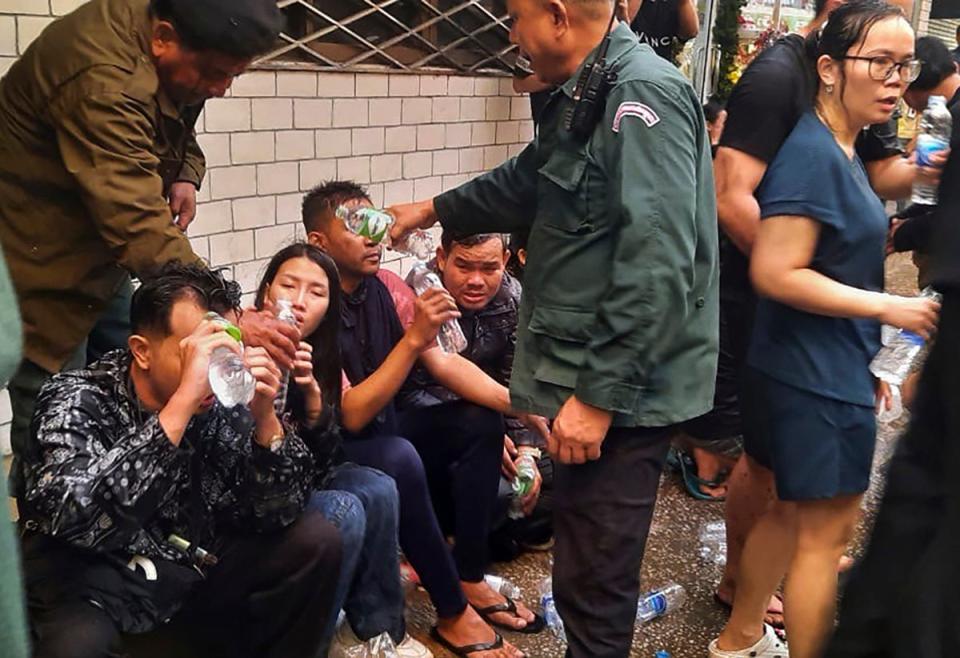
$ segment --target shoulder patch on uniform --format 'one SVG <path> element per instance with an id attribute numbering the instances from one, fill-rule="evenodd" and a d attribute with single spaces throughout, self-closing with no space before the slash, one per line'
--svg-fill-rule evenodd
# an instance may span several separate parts
<path id="1" fill-rule="evenodd" d="M 649 129 L 660 122 L 660 117 L 654 110 L 644 103 L 636 102 L 622 102 L 616 112 L 612 128 L 613 132 L 619 133 L 621 121 L 626 117 L 631 116 L 640 118 Z"/>

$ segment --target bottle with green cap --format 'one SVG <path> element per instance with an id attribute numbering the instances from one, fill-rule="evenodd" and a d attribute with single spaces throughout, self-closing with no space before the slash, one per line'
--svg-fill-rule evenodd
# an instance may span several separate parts
<path id="1" fill-rule="evenodd" d="M 246 405 L 252 400 L 255 390 L 256 381 L 251 372 L 246 367 L 241 356 L 226 347 L 218 347 L 211 353 L 208 376 L 212 390 L 219 401 L 224 407 L 231 408 L 238 405 Z M 208 319 L 223 327 L 226 333 L 242 345 L 242 334 L 241 329 L 216 313 L 211 312 L 206 315 Z"/>

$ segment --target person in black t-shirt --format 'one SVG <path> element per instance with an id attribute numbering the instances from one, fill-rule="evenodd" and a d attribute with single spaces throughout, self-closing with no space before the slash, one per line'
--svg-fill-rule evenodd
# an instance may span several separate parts
<path id="1" fill-rule="evenodd" d="M 632 30 L 637 34 L 641 41 L 651 46 L 658 55 L 670 61 L 674 60 L 674 45 L 697 37 L 699 30 L 699 18 L 694 0 L 623 0 L 626 4 Z"/>
<path id="2" fill-rule="evenodd" d="M 771 161 L 803 113 L 811 107 L 816 84 L 813 67 L 807 58 L 804 37 L 823 26 L 832 10 L 841 3 L 836 0 L 817 0 L 815 18 L 797 34 L 787 35 L 759 55 L 742 76 L 727 103 L 727 119 L 714 164 L 721 235 L 721 327 L 726 323 L 725 342 L 721 346 L 714 414 L 729 428 L 728 434 L 751 431 L 739 421 L 740 375 L 751 333 L 755 299 L 748 275 L 749 255 L 760 219 L 759 207 L 754 194 Z M 725 573 L 716 593 L 717 601 L 729 606 L 733 599 L 740 553 L 747 533 L 775 496 L 769 473 L 746 457 L 740 460 L 729 478 L 726 512 L 728 557 Z M 882 198 L 897 199 L 908 196 L 918 170 L 901 154 L 895 120 L 863 131 L 857 141 L 857 152 L 866 165 L 872 187 Z M 782 602 L 771 600 L 767 623 L 782 624 Z M 897 0 L 906 15 L 911 15 L 911 0 Z"/>

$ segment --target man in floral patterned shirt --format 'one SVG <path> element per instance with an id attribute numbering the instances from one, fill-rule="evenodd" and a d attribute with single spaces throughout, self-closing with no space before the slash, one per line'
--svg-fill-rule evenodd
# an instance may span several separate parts
<path id="1" fill-rule="evenodd" d="M 325 619 L 330 615 L 341 555 L 340 539 L 335 529 L 316 513 L 302 513 L 314 477 L 312 457 L 302 440 L 283 426 L 273 410 L 281 373 L 263 348 L 243 348 L 207 315 L 210 310 L 235 321 L 239 296 L 236 286 L 199 266 L 172 263 L 144 283 L 132 300 L 130 349 L 111 353 L 85 370 L 60 373 L 43 388 L 31 428 L 38 451 L 26 456 L 27 494 L 20 502 L 28 602 L 37 656 L 102 656 L 114 646 L 120 634 L 151 631 L 173 617 L 211 647 L 204 653 L 235 656 L 309 656 L 316 653 Z M 223 408 L 213 397 L 207 375 L 212 352 L 224 348 L 240 353 L 256 381 L 256 392 L 248 407 Z"/>

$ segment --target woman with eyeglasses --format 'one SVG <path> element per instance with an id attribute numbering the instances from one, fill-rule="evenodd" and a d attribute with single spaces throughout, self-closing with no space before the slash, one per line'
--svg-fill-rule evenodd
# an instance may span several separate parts
<path id="1" fill-rule="evenodd" d="M 836 566 L 855 529 L 862 496 L 868 487 L 876 434 L 874 405 L 887 404 L 887 389 L 876 384 L 867 366 L 880 347 L 880 323 L 886 323 L 928 336 L 934 330 L 938 308 L 934 301 L 883 294 L 883 266 L 887 221 L 883 205 L 870 187 L 864 165 L 855 152 L 856 137 L 866 126 L 888 121 L 908 84 L 920 71 L 914 56 L 914 33 L 900 9 L 879 0 L 852 0 L 834 11 L 824 29 L 808 37 L 807 45 L 819 81 L 813 109 L 803 115 L 769 166 L 756 194 L 763 219 L 751 255 L 750 279 L 760 296 L 749 354 L 743 410 L 755 431 L 745 436 L 745 451 L 758 463 L 773 472 L 778 500 L 750 532 L 743 553 L 732 615 L 720 636 L 709 644 L 710 658 L 817 658 L 833 625 L 837 581 Z M 790 650 L 763 621 L 767 606 L 785 574 L 785 619 L 790 641 Z"/>

